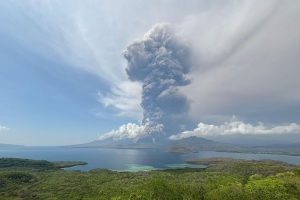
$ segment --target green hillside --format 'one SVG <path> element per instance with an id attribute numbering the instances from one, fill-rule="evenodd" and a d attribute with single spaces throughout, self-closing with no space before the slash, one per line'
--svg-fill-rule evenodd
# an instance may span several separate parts
<path id="1" fill-rule="evenodd" d="M 41 163 L 40 167 L 36 167 L 38 161 L 26 160 L 26 164 L 22 166 L 7 166 L 7 160 L 1 159 L 0 180 L 0 199 L 6 200 L 13 199 L 60 199 L 64 200 L 71 199 L 111 199 L 118 200 L 123 199 L 138 200 L 159 199 L 164 200 L 183 199 L 187 200 L 196 199 L 206 199 L 211 200 L 216 199 L 220 199 L 224 200 L 228 199 L 262 200 L 260 199 L 269 200 L 300 199 L 300 167 L 280 162 L 270 161 L 248 161 L 228 159 L 211 159 L 191 161 L 208 165 L 207 169 L 181 169 L 156 171 L 132 172 L 118 172 L 102 169 L 97 169 L 86 172 L 74 171 L 67 171 Z M 6 167 L 2 164 L 6 161 Z"/>

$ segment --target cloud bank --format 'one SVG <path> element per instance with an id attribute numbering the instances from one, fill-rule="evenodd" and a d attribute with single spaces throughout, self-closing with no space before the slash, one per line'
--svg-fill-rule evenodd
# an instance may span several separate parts
<path id="1" fill-rule="evenodd" d="M 225 122 L 224 124 L 218 125 L 209 124 L 201 123 L 198 124 L 197 128 L 191 131 L 183 131 L 182 133 L 170 136 L 169 138 L 172 140 L 179 140 L 181 139 L 195 136 L 196 137 L 205 137 L 231 135 L 261 135 L 284 134 L 300 134 L 300 125 L 296 123 L 292 123 L 285 125 L 270 126 L 266 126 L 261 122 L 256 125 L 253 125 L 249 123 L 245 123 L 242 121 L 232 121 L 230 122 Z"/>

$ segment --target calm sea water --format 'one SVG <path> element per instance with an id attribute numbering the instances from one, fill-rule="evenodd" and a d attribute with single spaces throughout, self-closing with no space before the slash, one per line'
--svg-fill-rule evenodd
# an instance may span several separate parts
<path id="1" fill-rule="evenodd" d="M 28 158 L 31 159 L 41 159 L 51 161 L 84 161 L 89 164 L 82 166 L 76 166 L 68 169 L 77 170 L 88 170 L 98 168 L 103 168 L 115 170 L 123 170 L 134 171 L 167 168 L 196 167 L 204 167 L 199 165 L 190 165 L 185 163 L 185 161 L 198 158 L 221 157 L 226 157 L 253 160 L 270 159 L 283 161 L 294 164 L 300 164 L 300 156 L 275 155 L 267 154 L 258 154 L 236 153 L 205 151 L 197 153 L 188 153 L 184 154 L 165 152 L 159 150 L 151 149 L 113 149 L 91 148 L 74 148 L 52 147 L 20 147 L 16 148 L 0 148 L 0 157 Z"/>

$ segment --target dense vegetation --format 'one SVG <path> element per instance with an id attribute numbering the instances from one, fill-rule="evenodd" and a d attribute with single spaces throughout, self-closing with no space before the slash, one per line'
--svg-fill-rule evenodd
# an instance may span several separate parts
<path id="1" fill-rule="evenodd" d="M 16 165 L 8 165 L 10 159 L 0 159 L 0 199 L 82 199 L 112 199 L 116 200 L 125 199 L 137 200 L 156 199 L 166 200 L 171 199 L 201 199 L 220 199 L 224 200 L 228 199 L 247 200 L 269 200 L 300 199 L 300 169 L 295 166 L 280 162 L 270 161 L 249 161 L 226 159 L 210 159 L 194 161 L 192 162 L 205 164 L 209 167 L 205 169 L 184 169 L 142 172 L 117 172 L 101 169 L 92 170 L 87 172 L 60 170 L 53 164 L 50 168 L 47 161 L 17 160 L 11 159 Z M 36 167 L 38 162 L 40 167 Z M 27 164 L 20 165 L 22 162 Z"/>
<path id="2" fill-rule="evenodd" d="M 85 162 L 77 161 L 65 161 L 51 162 L 44 160 L 32 160 L 28 159 L 10 158 L 0 158 L 0 169 L 3 168 L 21 168 L 40 169 L 53 169 L 69 167 L 80 165 L 84 165 L 88 163 Z"/>

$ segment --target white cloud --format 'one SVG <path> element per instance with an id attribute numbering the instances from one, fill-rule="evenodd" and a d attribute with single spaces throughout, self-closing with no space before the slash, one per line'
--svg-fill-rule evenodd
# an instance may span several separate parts
<path id="1" fill-rule="evenodd" d="M 108 94 L 102 94 L 99 90 L 98 95 L 98 101 L 106 107 L 110 107 L 117 108 L 118 110 L 117 116 L 123 116 L 132 117 L 137 119 L 141 119 L 142 109 L 140 105 L 141 101 L 141 87 L 138 83 L 134 82 L 126 81 L 121 83 L 117 86 L 114 86 Z"/>
<path id="2" fill-rule="evenodd" d="M 198 124 L 197 128 L 191 131 L 185 131 L 179 134 L 173 135 L 169 137 L 172 140 L 177 140 L 181 139 L 195 136 L 196 137 L 208 137 L 222 135 L 257 135 L 280 134 L 300 134 L 300 124 L 292 123 L 284 125 L 270 126 L 266 126 L 261 122 L 256 125 L 253 125 L 249 123 L 245 123 L 241 121 L 232 121 L 230 122 L 225 122 L 224 124 L 218 125 L 209 124 L 201 123 Z"/>
<path id="3" fill-rule="evenodd" d="M 154 132 L 161 132 L 162 128 L 162 126 L 161 124 L 157 124 L 154 126 L 147 123 L 143 125 L 139 125 L 134 123 L 130 123 L 120 126 L 117 130 L 113 130 L 109 132 L 103 134 L 98 137 L 99 140 L 112 139 L 116 140 L 125 139 L 131 139 L 134 141 L 136 141 L 142 137 L 149 135 Z"/>
<path id="4" fill-rule="evenodd" d="M 9 130 L 9 128 L 4 126 L 0 125 L 0 132 Z"/>

